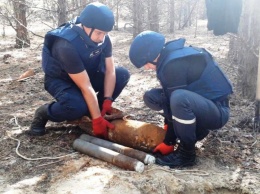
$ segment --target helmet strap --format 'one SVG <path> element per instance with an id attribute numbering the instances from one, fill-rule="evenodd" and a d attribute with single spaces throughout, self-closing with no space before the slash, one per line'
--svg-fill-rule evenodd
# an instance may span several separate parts
<path id="1" fill-rule="evenodd" d="M 84 31 L 89 37 L 91 40 L 91 36 L 93 32 L 95 29 L 96 28 L 91 28 L 91 30 L 89 34 L 86 33 L 84 29 L 84 27 L 81 23 L 81 25 Z"/>
<path id="2" fill-rule="evenodd" d="M 89 36 L 90 40 L 91 38 L 91 36 L 93 32 L 95 29 L 96 28 L 91 28 L 91 29 Z"/>

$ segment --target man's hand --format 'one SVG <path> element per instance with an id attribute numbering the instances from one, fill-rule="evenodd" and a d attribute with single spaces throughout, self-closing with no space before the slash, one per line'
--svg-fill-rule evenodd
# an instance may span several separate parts
<path id="1" fill-rule="evenodd" d="M 152 151 L 155 152 L 159 152 L 163 155 L 167 155 L 174 151 L 174 145 L 167 145 L 164 143 L 160 143 L 160 144 L 156 146 L 156 148 Z"/>
<path id="2" fill-rule="evenodd" d="M 112 108 L 112 100 L 106 99 L 105 99 L 102 106 L 102 110 L 101 114 L 103 117 L 106 113 L 111 114 L 112 110 L 111 106 Z"/>
<path id="3" fill-rule="evenodd" d="M 92 120 L 92 124 L 93 130 L 95 136 L 100 136 L 106 139 L 108 138 L 108 128 L 113 129 L 116 127 L 114 125 L 110 123 L 102 117 L 98 117 L 98 118 Z"/>

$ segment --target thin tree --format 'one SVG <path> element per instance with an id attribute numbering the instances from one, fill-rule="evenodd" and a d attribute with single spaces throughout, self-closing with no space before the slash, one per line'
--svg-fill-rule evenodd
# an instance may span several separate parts
<path id="1" fill-rule="evenodd" d="M 13 5 L 14 14 L 14 18 L 16 25 L 15 29 L 16 33 L 16 43 L 15 47 L 18 48 L 28 47 L 30 46 L 30 42 L 29 35 L 27 29 L 26 8 L 27 9 L 25 2 L 25 0 L 22 0 L 18 1 L 12 1 Z"/>
<path id="2" fill-rule="evenodd" d="M 143 8 L 142 1 L 137 0 L 133 0 L 133 37 L 134 37 L 141 32 L 143 28 L 142 27 L 142 26 L 143 11 L 142 6 Z"/>
<path id="3" fill-rule="evenodd" d="M 184 19 L 183 24 L 181 28 L 182 29 L 185 27 L 191 26 L 192 20 L 191 22 L 192 15 L 193 15 L 195 11 L 194 11 L 197 6 L 198 1 L 195 1 L 192 6 L 192 8 L 190 8 L 191 5 L 190 4 L 186 5 L 185 4 L 184 11 Z"/>
<path id="4" fill-rule="evenodd" d="M 6 23 L 4 18 L 3 15 L 3 11 L 1 7 L 0 8 L 0 20 L 2 24 L 2 37 L 5 37 L 5 28 L 6 24 L 4 23 Z"/>
<path id="5" fill-rule="evenodd" d="M 175 27 L 175 0 L 169 0 L 169 4 L 168 8 L 169 6 L 169 12 L 168 10 L 169 15 L 168 20 L 169 18 L 169 33 L 174 33 Z"/>
<path id="6" fill-rule="evenodd" d="M 152 0 L 148 1 L 148 17 L 149 25 L 149 29 L 153 31 L 159 32 L 159 19 L 158 4 L 158 0 Z"/>
<path id="7" fill-rule="evenodd" d="M 120 4 L 121 0 L 116 0 L 115 5 L 112 6 L 115 7 L 116 11 L 115 22 L 114 29 L 117 30 L 119 29 L 119 14 Z"/>
<path id="8" fill-rule="evenodd" d="M 58 14 L 58 26 L 59 26 L 64 23 L 67 22 L 67 5 L 66 0 L 58 0 L 58 12 L 57 10 Z"/>

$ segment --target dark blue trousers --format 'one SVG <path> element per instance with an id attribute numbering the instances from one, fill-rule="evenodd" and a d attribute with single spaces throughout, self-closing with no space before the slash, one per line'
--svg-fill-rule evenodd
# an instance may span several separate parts
<path id="1" fill-rule="evenodd" d="M 213 130 L 218 129 L 224 126 L 227 122 L 229 118 L 229 107 L 227 99 L 218 102 L 214 102 L 202 96 L 190 91 L 181 89 L 175 90 L 171 95 L 168 104 L 167 102 L 162 89 L 153 89 L 144 93 L 144 101 L 147 106 L 152 109 L 157 111 L 164 110 L 166 105 L 170 106 L 174 132 L 177 137 L 186 145 L 194 145 L 197 141 L 202 139 L 208 134 L 208 130 Z"/>
<path id="2" fill-rule="evenodd" d="M 79 88 L 72 81 L 68 81 L 45 76 L 45 80 L 44 84 L 45 88 L 56 100 L 55 102 L 51 103 L 48 107 L 48 114 L 49 120 L 56 122 L 61 122 L 67 120 L 73 120 L 78 119 L 85 115 L 90 116 L 90 113 L 87 105 Z M 123 67 L 116 67 L 116 83 L 114 91 L 112 98 L 115 100 L 119 95 L 127 84 L 129 80 L 130 76 L 129 72 Z M 101 109 L 104 98 L 104 73 L 100 72 L 96 72 L 95 75 L 90 75 L 90 79 L 92 86 L 97 94 L 98 102 Z"/>

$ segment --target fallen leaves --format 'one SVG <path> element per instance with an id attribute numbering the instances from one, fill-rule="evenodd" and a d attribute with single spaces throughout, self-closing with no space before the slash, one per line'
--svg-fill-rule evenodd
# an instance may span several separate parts
<path id="1" fill-rule="evenodd" d="M 16 80 L 21 81 L 25 79 L 34 75 L 35 75 L 35 73 L 33 69 L 29 69 L 21 75 L 20 74 L 19 78 Z"/>

